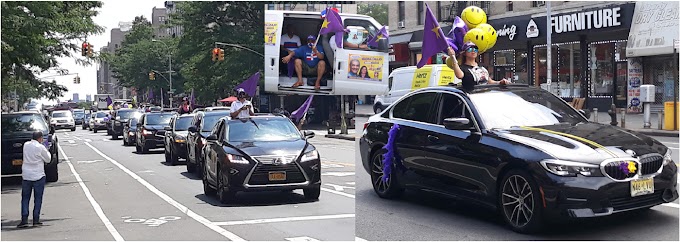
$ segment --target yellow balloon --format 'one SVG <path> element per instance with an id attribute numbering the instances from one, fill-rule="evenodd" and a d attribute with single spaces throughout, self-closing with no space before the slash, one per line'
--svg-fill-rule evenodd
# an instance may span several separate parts
<path id="1" fill-rule="evenodd" d="M 481 29 L 484 33 L 484 37 L 483 38 L 486 43 L 486 49 L 479 48 L 480 52 L 480 53 L 485 52 L 490 49 L 494 46 L 497 40 L 497 33 L 496 31 L 491 25 L 487 24 L 481 24 L 476 27 L 477 29 Z"/>
<path id="2" fill-rule="evenodd" d="M 465 36 L 464 37 L 464 43 L 471 42 L 475 44 L 478 48 L 480 52 L 481 53 L 486 50 L 488 49 L 488 45 L 486 41 L 484 40 L 485 36 L 485 32 L 481 29 L 477 28 L 474 28 L 467 32 Z"/>
<path id="3" fill-rule="evenodd" d="M 475 6 L 469 6 L 462 11 L 461 15 L 461 19 L 465 22 L 469 29 L 474 29 L 477 25 L 486 23 L 487 21 L 487 16 L 485 12 L 480 8 Z"/>
<path id="4" fill-rule="evenodd" d="M 111 105 L 109 105 L 108 108 L 109 110 L 113 110 L 113 106 Z"/>

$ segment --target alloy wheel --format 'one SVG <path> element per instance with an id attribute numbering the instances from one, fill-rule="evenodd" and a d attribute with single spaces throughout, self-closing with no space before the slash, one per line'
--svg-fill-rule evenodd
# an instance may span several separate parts
<path id="1" fill-rule="evenodd" d="M 380 193 L 384 193 L 390 188 L 391 180 L 391 174 L 389 178 L 388 176 L 387 182 L 383 181 L 383 178 L 385 175 L 383 171 L 383 166 L 382 155 L 375 155 L 372 164 L 372 168 L 371 170 L 373 174 L 372 179 L 373 177 L 373 185 L 376 190 Z"/>
<path id="2" fill-rule="evenodd" d="M 501 200 L 504 213 L 509 222 L 516 228 L 524 227 L 526 225 L 530 222 L 534 214 L 535 204 L 533 192 L 529 183 L 525 178 L 519 175 L 512 175 L 505 180 L 502 190 Z"/>

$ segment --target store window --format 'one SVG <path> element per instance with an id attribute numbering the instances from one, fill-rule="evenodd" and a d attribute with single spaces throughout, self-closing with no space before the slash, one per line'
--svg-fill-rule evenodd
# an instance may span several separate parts
<path id="1" fill-rule="evenodd" d="M 547 79 L 547 75 L 548 71 L 547 66 L 548 60 L 547 53 L 547 49 L 546 45 L 539 45 L 534 47 L 534 52 L 533 63 L 535 72 L 534 77 L 534 86 L 540 86 L 543 90 L 548 90 Z M 549 91 L 557 95 L 559 91 L 559 85 L 555 85 L 558 79 L 558 72 L 557 68 L 558 62 L 557 54 L 558 50 L 557 44 L 553 44 L 551 51 L 551 57 L 550 59 L 552 72 L 550 89 Z"/>
<path id="2" fill-rule="evenodd" d="M 557 72 L 557 79 L 553 76 L 553 80 L 557 80 L 558 84 L 559 88 L 558 96 L 565 98 L 574 97 L 581 97 L 581 85 L 584 81 L 581 75 L 581 59 L 580 42 L 573 42 L 569 43 L 557 44 L 558 50 L 557 55 L 558 59 Z"/>
<path id="3" fill-rule="evenodd" d="M 529 84 L 529 75 L 528 70 L 530 69 L 528 65 L 529 61 L 528 58 L 528 54 L 526 50 L 519 50 L 515 51 L 515 75 L 512 80 L 514 83 Z"/>
<path id="4" fill-rule="evenodd" d="M 494 71 L 493 76 L 494 80 L 500 80 L 504 78 L 510 80 L 514 80 L 515 72 L 515 50 L 500 50 L 498 51 L 494 51 Z"/>
<path id="5" fill-rule="evenodd" d="M 596 42 L 590 44 L 589 55 L 589 61 L 588 65 L 589 69 L 590 79 L 589 85 L 590 89 L 589 94 L 593 97 L 611 97 L 613 92 L 615 75 L 615 64 L 614 62 L 615 42 Z"/>

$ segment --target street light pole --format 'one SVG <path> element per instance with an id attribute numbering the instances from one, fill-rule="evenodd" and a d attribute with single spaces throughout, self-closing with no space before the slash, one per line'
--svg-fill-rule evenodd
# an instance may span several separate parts
<path id="1" fill-rule="evenodd" d="M 172 62 L 171 50 L 165 42 L 159 41 L 155 39 L 152 39 L 152 42 L 159 42 L 161 43 L 169 50 L 168 55 L 168 64 L 169 84 L 169 89 L 170 87 L 169 94 L 169 102 L 171 109 L 173 106 L 173 99 L 174 93 L 172 87 Z M 161 103 L 162 105 L 162 101 L 161 99 Z"/>

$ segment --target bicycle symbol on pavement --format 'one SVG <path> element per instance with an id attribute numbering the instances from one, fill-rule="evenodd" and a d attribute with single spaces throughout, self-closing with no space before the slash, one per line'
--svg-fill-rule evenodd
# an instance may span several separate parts
<path id="1" fill-rule="evenodd" d="M 161 225 L 170 221 L 178 220 L 182 217 L 174 216 L 165 216 L 158 218 L 145 219 L 141 219 L 131 218 L 131 216 L 124 216 L 126 217 L 121 217 L 123 218 L 125 223 L 141 223 L 148 226 L 153 227 L 157 227 Z"/>

